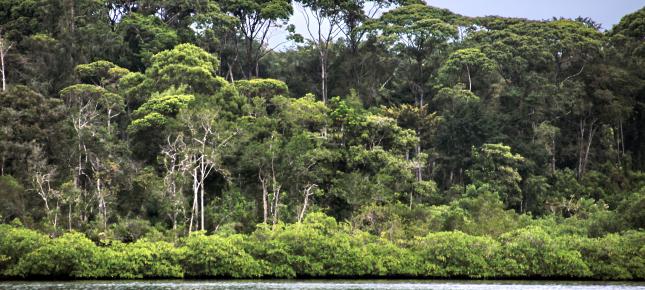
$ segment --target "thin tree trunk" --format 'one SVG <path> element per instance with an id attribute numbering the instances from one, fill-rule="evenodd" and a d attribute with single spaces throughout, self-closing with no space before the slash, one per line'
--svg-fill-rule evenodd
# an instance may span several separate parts
<path id="1" fill-rule="evenodd" d="M 263 213 L 263 223 L 267 224 L 268 216 L 268 191 L 266 181 L 262 176 L 261 171 L 259 171 L 258 176 L 259 180 L 261 184 L 262 190 Z"/>
<path id="2" fill-rule="evenodd" d="M 0 32 L 0 63 L 1 67 L 2 83 L 2 91 L 6 91 L 6 74 L 5 59 L 6 55 L 11 48 L 12 44 L 7 45 L 6 41 Z"/>
<path id="3" fill-rule="evenodd" d="M 201 209 L 200 214 L 201 226 L 201 230 L 205 230 L 204 213 L 204 187 L 203 180 L 201 184 L 200 195 L 200 199 Z"/>
<path id="4" fill-rule="evenodd" d="M 56 206 L 54 214 L 54 219 L 53 223 L 54 229 L 55 231 L 57 228 L 58 214 L 60 209 L 59 204 L 58 198 L 56 201 Z"/>
<path id="5" fill-rule="evenodd" d="M 300 223 L 304 217 L 306 210 L 308 206 L 310 196 L 313 195 L 313 190 L 318 186 L 314 184 L 310 184 L 305 187 L 304 193 L 304 197 L 303 206 L 301 211 L 298 217 L 298 223 Z"/>
<path id="6" fill-rule="evenodd" d="M 205 170 L 206 172 L 205 163 L 205 156 L 203 155 L 201 156 L 200 165 L 200 206 L 201 210 L 200 212 L 201 230 L 205 230 L 204 217 L 204 190 Z M 205 151 L 205 143 L 206 142 L 202 143 L 202 155 Z"/>
<path id="7" fill-rule="evenodd" d="M 593 141 L 593 137 L 595 133 L 596 128 L 595 127 L 596 120 L 592 120 L 589 125 L 589 127 L 587 130 L 586 120 L 580 120 L 580 124 L 579 149 L 579 157 L 578 178 L 582 178 L 586 170 L 588 163 L 589 156 L 591 145 Z"/>
<path id="8" fill-rule="evenodd" d="M 5 66 L 4 59 L 5 57 L 4 40 L 0 40 L 0 61 L 1 65 L 2 83 L 2 90 L 3 92 L 6 91 L 6 85 Z"/>
<path id="9" fill-rule="evenodd" d="M 467 74 L 468 78 L 469 86 L 469 91 L 472 91 L 472 82 L 471 77 L 470 70 L 468 65 L 466 65 Z"/>
<path id="10" fill-rule="evenodd" d="M 327 102 L 327 73 L 326 69 L 327 63 L 327 52 L 323 50 L 322 46 L 320 50 L 321 72 L 321 91 L 323 103 L 326 104 Z"/>
<path id="11" fill-rule="evenodd" d="M 196 212 L 197 212 L 198 208 L 197 202 L 198 200 L 198 193 L 197 172 L 197 168 L 196 166 L 193 170 L 193 203 L 192 207 L 191 212 L 189 227 L 189 233 L 192 232 L 193 224 Z"/>
<path id="12" fill-rule="evenodd" d="M 72 204 L 70 200 L 70 204 L 68 206 L 68 221 L 69 231 L 73 230 L 72 229 L 72 219 L 71 215 L 72 211 Z"/>
<path id="13" fill-rule="evenodd" d="M 280 187 L 277 183 L 274 167 L 274 163 L 273 152 L 272 154 L 271 166 L 272 176 L 273 200 L 272 212 L 273 216 L 273 225 L 275 226 L 277 222 L 278 217 L 279 205 L 280 191 L 281 185 Z"/>
<path id="14" fill-rule="evenodd" d="M 555 174 L 556 166 L 556 149 L 555 138 L 556 137 L 552 138 L 552 142 L 551 163 L 551 173 L 554 174 Z"/>

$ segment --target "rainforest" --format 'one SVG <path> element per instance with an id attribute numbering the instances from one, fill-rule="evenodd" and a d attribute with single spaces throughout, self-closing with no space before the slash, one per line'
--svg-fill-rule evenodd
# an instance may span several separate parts
<path id="1" fill-rule="evenodd" d="M 281 278 L 403 278 L 645 280 L 645 7 L 624 16 L 616 26 L 604 27 L 590 18 L 533 20 L 492 16 L 469 17 L 413 0 L 0 0 L 0 279 Z M 296 13 L 304 14 L 308 30 L 304 34 L 288 20 Z M 277 45 L 269 38 L 278 31 L 288 44 Z"/>

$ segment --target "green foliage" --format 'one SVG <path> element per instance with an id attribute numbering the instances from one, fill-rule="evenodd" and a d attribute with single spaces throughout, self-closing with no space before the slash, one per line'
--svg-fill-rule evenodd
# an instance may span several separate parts
<path id="1" fill-rule="evenodd" d="M 68 233 L 58 238 L 52 240 L 40 247 L 28 253 L 20 259 L 14 270 L 17 275 L 24 277 L 34 276 L 39 277 L 75 277 L 79 278 L 84 277 L 89 278 L 94 276 L 94 272 L 96 265 L 97 248 L 95 244 L 80 233 Z"/>
<path id="2" fill-rule="evenodd" d="M 538 227 L 529 227 L 507 233 L 499 238 L 504 245 L 503 254 L 506 259 L 502 270 L 512 276 L 547 277 L 587 277 L 593 275 L 588 266 L 584 261 L 581 253 L 574 248 L 570 248 L 564 242 L 569 238 L 565 237 L 552 237 L 542 229 Z"/>
<path id="3" fill-rule="evenodd" d="M 174 117 L 182 109 L 187 107 L 190 102 L 195 98 L 191 95 L 180 95 L 171 94 L 168 90 L 167 92 L 154 94 L 141 106 L 133 112 L 133 116 L 135 119 L 152 113 L 156 113 L 167 116 Z"/>
<path id="4" fill-rule="evenodd" d="M 572 239 L 572 243 L 580 250 L 584 260 L 589 266 L 594 278 L 606 280 L 609 279 L 641 279 L 645 273 L 645 268 L 643 264 L 645 257 L 643 253 L 643 236 L 642 232 L 631 232 L 623 235 L 609 234 L 601 238 L 586 238 Z"/>
<path id="5" fill-rule="evenodd" d="M 137 13 L 132 13 L 125 16 L 118 25 L 120 35 L 121 33 L 124 43 L 124 49 L 127 53 L 123 55 L 121 61 L 129 68 L 141 71 L 152 61 L 153 55 L 170 48 L 179 43 L 179 38 L 176 31 L 170 27 L 160 19 L 153 15 L 144 15 Z"/>
<path id="6" fill-rule="evenodd" d="M 645 229 L 645 214 L 642 208 L 645 208 L 645 186 L 639 190 L 631 195 L 621 202 L 617 210 L 621 215 L 624 220 L 630 225 L 630 228 L 637 229 Z"/>
<path id="7" fill-rule="evenodd" d="M 118 66 L 108 61 L 101 60 L 91 63 L 78 65 L 75 69 L 75 72 L 81 81 L 87 83 L 93 83 L 97 85 L 103 85 L 107 83 L 113 83 L 125 75 L 126 75 L 130 72 L 128 70 Z"/>
<path id="8" fill-rule="evenodd" d="M 256 97 L 260 97 L 265 99 L 269 99 L 276 96 L 289 96 L 288 88 L 286 84 L 280 80 L 270 79 L 252 79 L 248 80 L 240 80 L 235 82 L 234 85 L 240 93 L 250 99 Z"/>
<path id="9" fill-rule="evenodd" d="M 140 279 L 147 278 L 216 277 L 222 278 L 297 277 L 380 277 L 489 278 L 498 277 L 531 278 L 553 278 L 642 279 L 645 275 L 643 248 L 643 233 L 635 231 L 608 235 L 601 238 L 588 238 L 579 236 L 551 234 L 539 226 L 530 226 L 509 232 L 496 239 L 489 236 L 474 236 L 459 231 L 435 232 L 403 242 L 395 243 L 358 230 L 352 230 L 349 226 L 321 213 L 311 213 L 302 222 L 289 225 L 279 224 L 273 227 L 261 224 L 252 234 L 207 235 L 203 232 L 196 232 L 184 238 L 176 245 L 162 241 L 155 242 L 143 239 L 128 243 L 104 240 L 99 247 L 80 233 L 69 233 L 57 238 L 51 239 L 35 231 L 8 225 L 0 225 L 0 264 L 3 277 L 48 277 Z"/>
<path id="10" fill-rule="evenodd" d="M 97 271 L 94 277 L 101 277 L 125 279 L 160 278 L 183 278 L 184 271 L 180 263 L 183 256 L 182 249 L 176 248 L 173 244 L 166 242 L 153 242 L 141 239 L 135 242 L 127 244 L 116 242 L 111 243 L 107 248 L 101 249 L 99 256 L 96 259 L 98 263 Z"/>
<path id="11" fill-rule="evenodd" d="M 199 95 L 210 95 L 216 92 L 220 88 L 226 85 L 226 81 L 217 75 L 220 63 L 218 58 L 198 47 L 192 44 L 180 44 L 169 50 L 165 50 L 154 55 L 151 60 L 151 64 L 146 71 L 147 76 L 154 81 L 154 86 L 157 91 L 162 91 L 172 87 L 187 86 L 187 91 Z"/>
<path id="12" fill-rule="evenodd" d="M 10 175 L 5 176 L 0 176 L 0 218 L 4 221 L 9 221 L 17 218 L 24 217 L 26 209 L 25 192 L 25 188 L 20 182 Z"/>
<path id="13" fill-rule="evenodd" d="M 245 251 L 241 244 L 242 237 L 238 236 L 230 236 L 226 237 L 218 236 L 207 236 L 202 232 L 197 232 L 187 237 L 183 242 L 182 251 L 184 256 L 182 262 L 184 268 L 187 276 L 196 277 L 219 277 L 250 278 L 260 276 L 261 270 L 261 264 Z"/>
<path id="14" fill-rule="evenodd" d="M 83 84 L 77 84 L 65 88 L 60 91 L 61 98 L 65 101 L 68 106 L 80 110 L 86 110 L 85 106 L 95 104 L 103 111 L 117 111 L 122 109 L 124 104 L 123 98 L 119 95 L 109 91 L 103 87 L 97 85 Z M 106 117 L 110 118 L 113 116 L 108 116 Z"/>
<path id="15" fill-rule="evenodd" d="M 472 80 L 478 73 L 489 74 L 495 72 L 497 65 L 477 48 L 465 48 L 453 52 L 447 59 L 439 71 L 440 78 L 443 78 L 449 84 L 454 84 L 456 81 L 449 81 L 457 76 L 457 81 L 468 85 L 469 91 L 472 91 Z M 465 81 L 461 76 L 465 74 Z"/>
<path id="16" fill-rule="evenodd" d="M 19 274 L 15 268 L 19 261 L 28 254 L 45 245 L 48 241 L 48 237 L 36 231 L 20 227 L 15 227 L 3 224 L 4 225 L 0 225 L 0 256 L 4 258 L 0 265 L 0 275 L 5 276 L 14 276 Z"/>
<path id="17" fill-rule="evenodd" d="M 467 172 L 468 177 L 476 184 L 481 183 L 489 184 L 494 192 L 498 192 L 507 206 L 514 207 L 518 207 L 522 200 L 522 195 L 520 185 L 522 178 L 517 168 L 526 160 L 521 155 L 512 153 L 510 147 L 502 144 L 485 144 L 478 150 L 473 147 L 472 152 L 473 165 Z"/>
<path id="18" fill-rule="evenodd" d="M 493 277 L 497 275 L 494 263 L 501 248 L 500 243 L 489 237 L 477 237 L 468 235 L 458 231 L 452 232 L 444 232 L 432 233 L 422 238 L 415 240 L 413 249 L 420 257 L 424 263 L 422 267 L 423 271 L 420 275 L 431 277 L 465 277 L 478 278 Z"/>
<path id="19" fill-rule="evenodd" d="M 298 1 L 328 33 L 311 33 L 308 43 L 286 22 L 293 13 L 293 3 L 286 0 L 159 1 L 43 0 L 0 0 L 0 39 L 3 83 L 0 95 L 0 222 L 14 225 L 0 225 L 0 274 L 12 278 L 146 278 L 215 277 L 219 278 L 368 277 L 405 277 L 643 279 L 643 238 L 645 198 L 645 140 L 643 8 L 627 16 L 607 32 L 589 18 L 535 20 L 495 17 L 466 17 L 413 0 L 342 1 L 308 0 Z M 290 33 L 286 41 L 301 41 L 277 50 L 266 41 L 277 28 Z M 323 92 L 323 102 L 313 94 Z"/>
<path id="20" fill-rule="evenodd" d="M 300 128 L 315 132 L 322 129 L 327 124 L 328 120 L 327 116 L 329 109 L 320 101 L 316 101 L 313 95 L 307 95 L 298 99 L 291 99 L 278 95 L 270 101 L 280 109 L 280 118 L 284 121 L 284 125 L 291 129 Z"/>
<path id="21" fill-rule="evenodd" d="M 405 5 L 384 13 L 382 17 L 378 20 L 368 24 L 368 29 L 374 29 L 381 30 L 384 36 L 388 36 L 397 35 L 399 41 L 408 41 L 405 44 L 411 47 L 418 46 L 422 49 L 426 49 L 426 47 L 438 42 L 442 42 L 455 36 L 457 32 L 456 28 L 449 24 L 454 18 L 454 14 L 446 10 L 415 3 L 416 4 Z"/>

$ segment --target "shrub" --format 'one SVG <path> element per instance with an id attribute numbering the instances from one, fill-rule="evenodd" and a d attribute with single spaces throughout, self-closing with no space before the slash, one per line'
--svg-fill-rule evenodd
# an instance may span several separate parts
<path id="1" fill-rule="evenodd" d="M 413 247 L 417 253 L 425 263 L 424 269 L 430 270 L 422 274 L 429 276 L 438 277 L 469 277 L 473 278 L 492 277 L 496 274 L 494 267 L 488 263 L 495 258 L 501 247 L 498 242 L 489 237 L 481 237 L 473 236 L 457 231 L 453 232 L 448 232 L 430 233 L 426 237 L 418 239 Z"/>
<path id="2" fill-rule="evenodd" d="M 16 274 L 25 277 L 29 276 L 68 277 L 96 277 L 96 256 L 99 249 L 96 245 L 81 233 L 68 233 L 58 238 L 53 239 L 44 245 L 27 254 L 20 260 L 16 266 Z"/>
<path id="3" fill-rule="evenodd" d="M 413 250 L 401 247 L 385 239 L 379 238 L 364 244 L 366 255 L 361 258 L 364 264 L 368 265 L 367 275 L 371 276 L 388 277 L 402 277 L 400 276 L 411 277 L 422 274 L 420 270 L 422 265 L 420 256 L 415 254 Z M 355 246 L 360 248 L 360 245 Z"/>
<path id="4" fill-rule="evenodd" d="M 173 244 L 166 242 L 151 242 L 144 239 L 132 243 L 126 244 L 119 242 L 115 242 L 103 251 L 99 259 L 98 259 L 102 266 L 97 272 L 95 276 L 98 277 L 123 278 L 127 279 L 138 278 L 183 278 L 183 270 L 180 262 L 182 254 L 180 250 L 175 248 Z"/>
<path id="5" fill-rule="evenodd" d="M 16 275 L 14 267 L 20 260 L 28 254 L 44 245 L 49 241 L 48 237 L 36 231 L 20 227 L 15 227 L 8 225 L 0 225 L 0 258 L 0 275 L 11 276 Z"/>
<path id="6" fill-rule="evenodd" d="M 243 236 L 237 235 L 227 237 L 217 236 L 207 236 L 202 232 L 197 232 L 192 234 L 183 241 L 184 245 L 180 248 L 183 253 L 182 263 L 186 276 L 197 277 L 222 277 L 245 278 L 259 277 L 261 273 L 261 266 L 252 256 L 247 253 L 241 245 Z"/>
<path id="7" fill-rule="evenodd" d="M 552 278 L 556 277 L 577 278 L 582 278 L 591 276 L 591 272 L 589 268 L 582 258 L 580 252 L 565 245 L 564 240 L 571 238 L 571 236 L 564 236 L 556 238 L 551 237 L 540 227 L 532 226 L 510 232 L 501 236 L 501 242 L 504 244 L 503 251 L 504 258 L 509 262 L 504 271 L 512 276 L 521 277 L 537 277 Z"/>
<path id="8" fill-rule="evenodd" d="M 612 279 L 643 279 L 645 276 L 645 235 L 641 232 L 628 232 L 623 235 L 613 234 L 609 234 L 601 238 L 579 238 L 571 241 L 572 244 L 579 249 L 585 262 L 588 264 L 594 278 L 607 280 Z"/>
<path id="9" fill-rule="evenodd" d="M 357 276 L 370 274 L 370 266 L 365 258 L 368 253 L 362 244 L 355 244 L 352 236 L 332 218 L 319 213 L 313 213 L 308 215 L 303 223 L 285 226 L 281 225 L 272 230 L 267 227 L 260 227 L 251 235 L 247 245 L 254 256 L 263 261 L 264 265 L 269 267 L 266 272 L 267 276 L 289 278 L 299 276 L 313 277 L 334 276 Z"/>

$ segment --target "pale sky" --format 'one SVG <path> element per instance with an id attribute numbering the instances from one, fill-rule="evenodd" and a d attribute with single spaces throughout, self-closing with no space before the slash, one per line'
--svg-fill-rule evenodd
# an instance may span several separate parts
<path id="1" fill-rule="evenodd" d="M 603 28 L 608 29 L 619 22 L 622 17 L 645 6 L 645 0 L 541 0 L 533 1 L 511 0 L 425 0 L 429 5 L 448 9 L 459 14 L 470 16 L 480 16 L 495 15 L 507 17 L 517 17 L 538 20 L 556 17 L 575 18 L 579 16 L 585 17 L 589 17 L 603 25 Z"/>
<path id="2" fill-rule="evenodd" d="M 610 29 L 613 25 L 617 24 L 624 15 L 631 13 L 645 6 L 645 0 L 538 0 L 534 1 L 522 0 L 425 0 L 429 5 L 448 9 L 456 13 L 467 16 L 481 16 L 494 15 L 506 17 L 516 17 L 537 20 L 548 19 L 555 17 L 575 18 L 579 16 L 591 18 L 597 22 L 601 23 L 604 29 Z M 304 18 L 300 9 L 296 7 L 290 22 L 297 27 L 296 31 L 306 37 L 307 35 Z M 281 50 L 293 45 L 288 42 L 284 43 L 286 35 L 284 31 L 276 30 L 271 35 L 269 42 L 271 46 L 280 46 Z"/>

